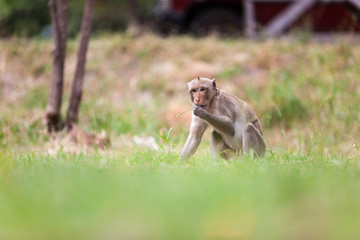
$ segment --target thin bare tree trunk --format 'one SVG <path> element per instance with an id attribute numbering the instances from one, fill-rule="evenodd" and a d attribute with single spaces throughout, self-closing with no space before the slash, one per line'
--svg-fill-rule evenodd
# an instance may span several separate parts
<path id="1" fill-rule="evenodd" d="M 53 65 L 52 76 L 51 81 L 50 92 L 46 109 L 45 114 L 45 119 L 47 127 L 49 132 L 57 130 L 60 128 L 61 111 L 62 95 L 63 87 L 64 69 L 64 65 L 66 53 L 67 24 L 67 9 L 68 7 L 67 0 L 57 0 L 54 3 L 54 0 L 49 0 L 49 7 L 52 25 L 54 40 L 53 61 Z"/>
<path id="2" fill-rule="evenodd" d="M 81 32 L 81 38 L 78 52 L 78 56 L 76 70 L 72 87 L 72 91 L 69 106 L 67 113 L 66 122 L 67 127 L 71 130 L 72 125 L 78 121 L 78 115 L 82 94 L 83 82 L 85 69 L 86 59 L 86 55 L 91 31 L 93 15 L 94 10 L 95 0 L 87 0 L 85 4 L 86 4 L 84 10 L 82 21 Z"/>

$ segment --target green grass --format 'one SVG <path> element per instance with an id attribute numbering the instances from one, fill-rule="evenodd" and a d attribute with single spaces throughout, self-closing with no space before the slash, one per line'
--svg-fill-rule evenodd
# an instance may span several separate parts
<path id="1" fill-rule="evenodd" d="M 33 154 L 25 154 L 21 155 L 2 153 L 0 164 L 0 238 L 5 239 L 318 239 L 355 239 L 359 238 L 360 210 L 358 204 L 360 200 L 360 173 L 357 160 L 335 156 L 326 157 L 311 153 L 307 154 L 291 154 L 270 152 L 265 158 L 255 160 L 244 158 L 231 162 L 221 160 L 213 161 L 207 152 L 202 151 L 198 156 L 186 163 L 176 162 L 176 153 L 163 151 L 157 152 L 140 150 L 132 154 L 110 154 L 95 152 L 87 154 L 73 154 L 59 151 L 56 156 Z"/>

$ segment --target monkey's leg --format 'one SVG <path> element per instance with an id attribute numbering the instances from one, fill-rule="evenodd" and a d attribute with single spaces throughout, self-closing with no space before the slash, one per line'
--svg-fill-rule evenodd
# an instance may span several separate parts
<path id="1" fill-rule="evenodd" d="M 266 146 L 263 138 L 259 131 L 255 127 L 252 123 L 248 123 L 244 131 L 243 140 L 243 150 L 244 152 L 248 153 L 252 150 L 258 155 L 256 156 L 263 157 L 265 154 Z"/>
<path id="2" fill-rule="evenodd" d="M 230 159 L 232 151 L 229 146 L 227 146 L 223 140 L 221 135 L 215 130 L 212 131 L 211 140 L 211 151 L 214 159 L 215 159 L 219 156 L 220 156 L 225 159 L 228 160 Z"/>

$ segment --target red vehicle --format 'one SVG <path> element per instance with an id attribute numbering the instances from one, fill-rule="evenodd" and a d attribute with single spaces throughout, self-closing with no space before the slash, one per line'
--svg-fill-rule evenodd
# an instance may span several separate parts
<path id="1" fill-rule="evenodd" d="M 252 25 L 249 24 L 249 8 L 245 7 L 246 0 L 159 0 L 155 9 L 158 21 L 158 27 L 163 32 L 179 32 L 190 31 L 197 35 L 207 34 L 212 31 L 223 33 L 239 34 L 243 33 L 246 28 L 253 25 L 254 30 L 260 30 L 281 33 L 290 29 L 298 28 L 318 32 L 356 32 L 360 30 L 360 0 L 306 0 L 299 1 L 289 0 L 257 0 L 247 1 L 247 3 L 251 2 L 251 15 Z"/>

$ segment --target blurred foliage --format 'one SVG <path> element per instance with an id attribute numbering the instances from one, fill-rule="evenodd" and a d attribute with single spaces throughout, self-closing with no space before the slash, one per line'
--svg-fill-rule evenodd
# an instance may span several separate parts
<path id="1" fill-rule="evenodd" d="M 299 98 L 296 94 L 293 81 L 294 77 L 291 73 L 287 72 L 281 72 L 278 77 L 276 83 L 275 80 L 271 86 L 270 84 L 272 94 L 271 99 L 274 106 L 268 109 L 265 114 L 265 121 L 266 127 L 271 127 L 275 124 L 283 124 L 283 126 L 290 126 L 294 121 L 303 119 L 306 115 L 307 111 L 301 98 Z"/>
<path id="2" fill-rule="evenodd" d="M 49 16 L 49 12 L 47 6 L 47 0 L 35 0 L 31 1 L 23 0 L 0 0 L 0 35 L 4 36 L 5 35 L 15 34 L 20 36 L 24 36 L 38 34 L 41 32 L 42 28 L 49 24 L 50 19 Z"/>
<path id="3" fill-rule="evenodd" d="M 51 24 L 48 7 L 48 0 L 35 0 L 31 1 L 25 0 L 0 0 L 0 36 L 7 36 L 11 35 L 24 36 L 35 36 L 40 34 L 47 35 Z M 102 31 L 123 31 L 129 23 L 132 11 L 131 10 L 126 2 L 122 0 L 102 0 L 98 2 L 97 0 L 93 25 L 93 29 L 95 32 Z M 69 36 L 74 36 L 79 32 L 84 4 L 85 0 L 79 0 L 73 1 L 69 0 L 69 20 L 68 25 L 69 31 Z M 152 14 L 152 10 L 156 0 L 137 0 L 139 6 L 138 10 L 139 22 L 149 24 Z"/>

